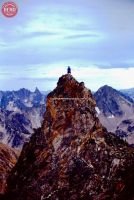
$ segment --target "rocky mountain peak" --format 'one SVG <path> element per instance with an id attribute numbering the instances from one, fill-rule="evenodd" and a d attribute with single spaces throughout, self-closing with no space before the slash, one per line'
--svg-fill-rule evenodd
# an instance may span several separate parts
<path id="1" fill-rule="evenodd" d="M 107 117 L 112 116 L 123 116 L 123 114 L 128 111 L 130 106 L 132 110 L 133 104 L 133 100 L 130 98 L 129 98 L 119 91 L 109 86 L 106 85 L 102 87 L 94 94 L 95 99 L 97 103 L 97 105 L 102 113 Z"/>
<path id="2" fill-rule="evenodd" d="M 57 139 L 58 141 L 58 146 L 63 146 L 64 141 L 68 140 L 68 146 L 71 144 L 72 140 L 71 138 L 78 137 L 82 137 L 87 134 L 90 134 L 90 130 L 91 131 L 97 127 L 101 127 L 98 118 L 96 117 L 95 104 L 96 106 L 95 100 L 94 100 L 90 90 L 89 90 L 85 87 L 83 82 L 79 83 L 72 75 L 68 74 L 67 74 L 59 78 L 57 85 L 57 86 L 52 92 L 48 94 L 46 105 L 46 110 L 45 117 L 42 129 L 43 130 L 45 135 L 49 138 L 53 139 L 53 146 L 57 145 Z M 51 131 L 46 132 L 47 129 L 48 131 L 48 127 L 51 127 Z M 62 134 L 61 144 L 59 141 L 59 136 L 60 138 Z M 52 134 L 51 136 L 50 133 Z M 51 137 L 53 134 L 52 138 Z"/>
<path id="3" fill-rule="evenodd" d="M 41 94 L 40 90 L 36 87 L 34 93 Z"/>
<path id="4" fill-rule="evenodd" d="M 95 102 L 90 91 L 84 86 L 84 83 L 78 83 L 71 74 L 65 74 L 58 80 L 57 87 L 47 96 L 46 109 L 43 123 L 41 129 L 36 131 L 29 143 L 25 144 L 18 162 L 8 180 L 8 189 L 6 199 L 15 200 L 42 200 L 46 199 L 53 200 L 57 199 L 62 200 L 82 200 L 86 199 L 97 200 L 97 199 L 102 200 L 110 199 L 114 200 L 123 195 L 129 200 L 134 193 L 131 187 L 129 191 L 129 196 L 126 192 L 127 187 L 131 184 L 134 174 L 130 172 L 129 183 L 127 177 L 129 172 L 133 167 L 133 152 L 125 143 L 106 131 L 100 123 L 95 111 Z"/>
<path id="5" fill-rule="evenodd" d="M 59 78 L 56 89 L 52 90 L 54 91 L 52 92 L 47 96 L 49 97 L 66 98 L 88 98 L 92 97 L 92 95 L 90 91 L 85 87 L 84 82 L 79 83 L 71 74 L 67 74 L 63 75 L 63 76 Z"/>
<path id="6" fill-rule="evenodd" d="M 109 96 L 114 96 L 119 95 L 119 91 L 116 90 L 110 86 L 106 85 L 102 86 L 102 87 L 98 89 L 97 93 L 106 97 L 107 98 Z"/>

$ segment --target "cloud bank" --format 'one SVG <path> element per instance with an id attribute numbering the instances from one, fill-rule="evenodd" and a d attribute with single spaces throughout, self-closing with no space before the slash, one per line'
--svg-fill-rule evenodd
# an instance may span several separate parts
<path id="1" fill-rule="evenodd" d="M 75 68 L 82 76 L 78 79 L 83 79 L 92 90 L 95 90 L 104 83 L 116 87 L 124 88 L 133 87 L 134 85 L 131 75 L 133 71 L 134 63 L 133 53 L 134 51 L 134 39 L 133 35 L 134 29 L 133 23 L 134 15 L 134 2 L 131 0 L 93 0 L 95 1 L 80 0 L 74 1 L 70 0 L 66 1 L 58 0 L 53 1 L 51 0 L 47 1 L 39 0 L 34 2 L 31 0 L 28 1 L 16 2 L 19 7 L 19 12 L 17 16 L 11 19 L 6 19 L 1 13 L 0 22 L 1 26 L 0 33 L 0 89 L 11 89 L 24 86 L 32 90 L 35 85 L 42 89 L 47 87 L 51 88 L 54 86 L 56 78 L 54 73 L 58 71 L 58 75 L 62 74 L 63 70 L 65 74 L 65 67 L 71 65 L 74 69 L 74 75 L 79 75 L 75 72 Z M 83 76 L 86 71 L 88 75 Z M 48 82 L 47 74 L 50 79 Z M 118 81 L 117 85 L 114 83 Z"/>

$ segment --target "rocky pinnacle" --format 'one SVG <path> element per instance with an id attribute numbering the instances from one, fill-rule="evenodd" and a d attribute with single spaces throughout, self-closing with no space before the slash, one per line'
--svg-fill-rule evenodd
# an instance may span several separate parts
<path id="1" fill-rule="evenodd" d="M 134 150 L 131 148 L 124 142 L 105 129 L 101 124 L 96 114 L 95 107 L 96 103 L 92 96 L 91 91 L 86 88 L 83 82 L 79 83 L 75 79 L 71 74 L 67 74 L 58 79 L 57 87 L 47 95 L 46 110 L 43 123 L 41 129 L 36 131 L 32 137 L 29 143 L 25 144 L 20 157 L 8 180 L 8 190 L 5 198 L 12 200 L 93 200 L 132 200 L 134 197 L 133 187 L 134 183 Z"/>

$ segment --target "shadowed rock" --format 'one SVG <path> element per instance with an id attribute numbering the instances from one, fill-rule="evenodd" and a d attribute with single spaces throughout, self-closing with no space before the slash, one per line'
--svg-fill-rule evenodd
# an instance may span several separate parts
<path id="1" fill-rule="evenodd" d="M 7 185 L 7 179 L 9 175 L 10 172 L 16 163 L 17 162 L 18 154 L 19 153 L 17 153 L 11 148 L 1 143 L 0 144 L 0 194 L 3 194 L 5 192 Z"/>

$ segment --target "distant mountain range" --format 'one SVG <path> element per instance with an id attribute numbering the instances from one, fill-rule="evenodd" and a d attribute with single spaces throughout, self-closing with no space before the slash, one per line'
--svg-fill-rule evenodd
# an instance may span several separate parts
<path id="1" fill-rule="evenodd" d="M 45 104 L 46 98 L 48 91 L 44 92 L 40 92 L 37 87 L 34 92 L 23 88 L 17 91 L 0 91 L 0 141 L 14 148 L 18 148 L 18 149 L 22 148 L 24 142 L 28 141 L 32 134 L 33 134 L 34 130 L 40 127 L 43 119 L 43 115 L 45 111 Z M 99 118 L 101 122 L 107 129 L 109 131 L 113 132 L 120 137 L 126 140 L 131 144 L 134 144 L 134 89 L 118 91 L 109 86 L 105 85 L 96 92 L 94 94 L 97 104 L 96 110 Z"/>
<path id="2" fill-rule="evenodd" d="M 94 94 L 94 95 L 97 105 L 98 116 L 101 122 L 107 129 L 109 131 L 113 132 L 120 137 L 126 140 L 131 144 L 134 144 L 134 103 L 133 99 L 128 95 L 130 94 L 122 91 L 118 91 L 106 85 L 102 87 Z"/>
<path id="3" fill-rule="evenodd" d="M 3 92 L 5 91 L 0 91 L 0 140 L 2 143 L 9 144 L 9 146 L 16 148 L 21 148 L 23 145 L 25 141 L 29 140 L 30 137 L 33 132 L 33 129 L 36 129 L 40 127 L 45 109 L 45 103 L 46 93 L 41 93 L 38 89 L 38 88 L 33 92 L 32 92 L 24 88 L 17 91 L 9 91 Z"/>

